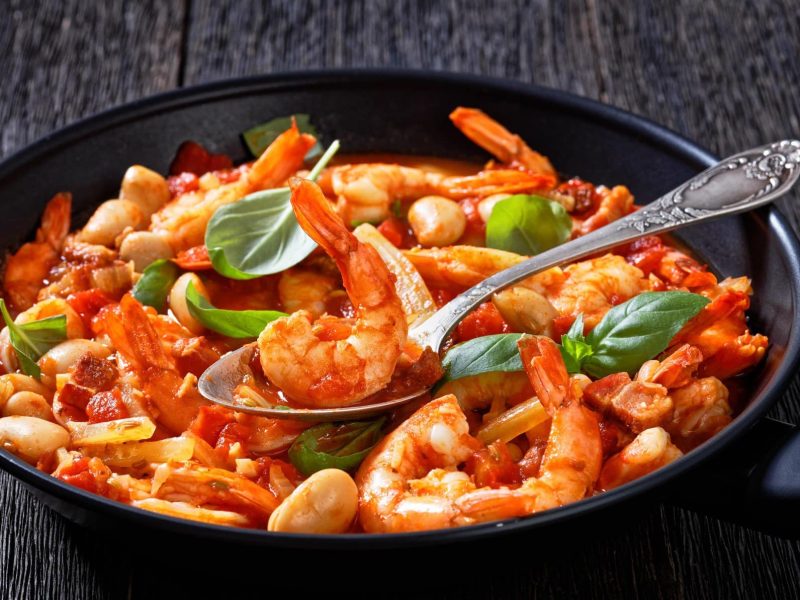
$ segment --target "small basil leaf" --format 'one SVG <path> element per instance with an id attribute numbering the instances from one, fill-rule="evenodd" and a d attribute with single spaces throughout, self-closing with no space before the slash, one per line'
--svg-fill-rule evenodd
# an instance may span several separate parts
<path id="1" fill-rule="evenodd" d="M 167 296 L 179 273 L 179 268 L 171 261 L 164 259 L 158 259 L 145 268 L 140 278 L 132 289 L 132 296 L 142 304 L 150 306 L 160 312 L 164 310 Z"/>
<path id="2" fill-rule="evenodd" d="M 591 345 L 587 343 L 585 336 L 583 334 L 584 324 L 583 315 L 579 314 L 566 334 L 562 335 L 561 344 L 561 353 L 569 373 L 580 373 L 584 360 L 591 356 L 593 352 Z"/>
<path id="3" fill-rule="evenodd" d="M 186 299 L 188 308 L 191 315 L 207 328 L 233 338 L 254 338 L 258 336 L 267 324 L 274 320 L 287 315 L 283 312 L 270 310 L 231 310 L 219 309 L 210 304 L 204 297 L 200 295 L 190 281 L 186 291 Z"/>
<path id="4" fill-rule="evenodd" d="M 442 365 L 445 373 L 444 380 L 449 381 L 484 373 L 502 371 L 506 372 L 523 370 L 522 361 L 518 351 L 517 342 L 522 335 L 517 333 L 510 333 L 478 337 L 455 346 L 449 350 L 442 361 Z"/>
<path id="5" fill-rule="evenodd" d="M 540 196 L 519 194 L 508 197 L 495 205 L 486 226 L 486 245 L 491 248 L 509 251 L 524 255 L 535 255 L 565 242 L 570 236 L 572 228 L 572 218 L 561 205 Z"/>
<path id="6" fill-rule="evenodd" d="M 324 423 L 307 429 L 295 440 L 288 452 L 289 460 L 303 475 L 308 476 L 318 471 L 328 468 L 336 468 L 348 471 L 354 471 L 381 438 L 381 432 L 385 419 L 381 418 L 375 421 L 363 421 L 347 423 Z"/>
<path id="7" fill-rule="evenodd" d="M 290 201 L 291 194 L 289 188 L 278 188 L 252 194 L 237 202 L 225 205 L 218 209 L 212 217 L 206 230 L 205 241 L 214 269 L 224 276 L 235 279 L 249 279 L 283 271 L 297 264 L 305 258 L 316 248 L 316 244 L 299 226 Z M 314 180 L 339 148 L 339 142 L 335 141 L 317 163 L 307 178 Z"/>
<path id="8" fill-rule="evenodd" d="M 664 350 L 672 339 L 690 319 L 699 313 L 710 300 L 700 295 L 679 291 L 645 292 L 611 309 L 586 338 L 594 353 L 583 361 L 583 370 L 596 378 L 619 372 L 633 372 L 645 362 Z"/>
<path id="9" fill-rule="evenodd" d="M 247 130 L 242 135 L 246 145 L 254 157 L 259 157 L 277 137 L 291 127 L 291 120 L 293 116 L 301 133 L 311 134 L 318 138 L 317 131 L 311 123 L 309 115 L 301 113 L 286 117 L 276 118 Z M 318 141 L 307 153 L 306 160 L 311 160 L 323 151 Z"/>
<path id="10" fill-rule="evenodd" d="M 0 298 L 0 311 L 9 331 L 9 340 L 16 354 L 22 370 L 26 374 L 39 379 L 42 374 L 37 362 L 47 351 L 67 339 L 65 315 L 59 315 L 23 324 L 16 324 L 10 316 L 4 301 Z"/>

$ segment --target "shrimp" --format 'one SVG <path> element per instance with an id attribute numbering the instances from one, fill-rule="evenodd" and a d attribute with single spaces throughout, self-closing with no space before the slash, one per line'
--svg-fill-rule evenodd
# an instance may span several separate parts
<path id="1" fill-rule="evenodd" d="M 331 178 L 332 189 L 337 198 L 337 210 L 347 224 L 355 221 L 376 222 L 392 216 L 391 206 L 394 201 L 409 201 L 432 195 L 438 195 L 453 199 L 463 199 L 469 197 L 484 197 L 499 193 L 520 193 L 551 189 L 555 183 L 554 177 L 547 175 L 536 175 L 512 169 L 499 169 L 482 171 L 474 175 L 462 176 L 447 176 L 422 169 L 391 164 L 374 163 L 335 166 Z"/>
<path id="2" fill-rule="evenodd" d="M 142 305 L 127 293 L 117 306 L 98 315 L 100 332 L 107 334 L 120 355 L 130 364 L 132 373 L 139 381 L 138 387 L 155 406 L 159 423 L 174 433 L 180 433 L 188 428 L 200 408 L 208 405 L 192 382 L 181 376 L 173 360 L 164 349 L 160 336 Z"/>
<path id="3" fill-rule="evenodd" d="M 427 403 L 390 433 L 374 448 L 362 463 L 356 475 L 356 481 L 359 492 L 359 521 L 367 533 L 384 533 L 436 529 L 468 524 L 474 521 L 464 516 L 455 504 L 453 496 L 474 490 L 475 486 L 455 469 L 482 446 L 470 434 L 467 421 L 454 395 L 446 395 Z"/>
<path id="4" fill-rule="evenodd" d="M 732 419 L 732 412 L 728 399 L 729 394 L 725 385 L 715 377 L 704 377 L 673 391 L 671 395 L 674 406 L 674 411 L 672 417 L 664 426 L 676 442 L 689 448 L 711 437 L 730 423 Z"/>
<path id="5" fill-rule="evenodd" d="M 390 381 L 407 336 L 406 318 L 391 275 L 382 259 L 372 247 L 359 241 L 347 228 L 316 184 L 309 181 L 294 180 L 291 184 L 293 206 L 301 226 L 333 258 L 342 274 L 344 286 L 354 307 L 356 319 L 343 319 L 325 315 L 314 323 L 310 312 L 302 310 L 268 324 L 259 337 L 260 360 L 265 376 L 291 398 L 317 406 L 342 406 L 352 404 L 385 387 Z"/>
<path id="6" fill-rule="evenodd" d="M 584 235 L 602 227 L 625 216 L 633 210 L 634 198 L 626 186 L 616 186 L 611 189 L 601 186 L 597 191 L 601 198 L 600 205 L 595 213 L 580 223 L 576 220 L 574 231 L 579 235 Z"/>
<path id="7" fill-rule="evenodd" d="M 757 364 L 764 357 L 768 343 L 768 338 L 760 334 L 751 334 L 746 324 L 746 312 L 750 304 L 749 296 L 752 292 L 749 279 L 745 277 L 723 280 L 717 285 L 702 292 L 713 300 L 679 332 L 672 343 L 688 343 L 698 347 L 702 353 L 704 359 L 700 370 L 703 375 L 725 378 L 735 375 Z"/>
<path id="8" fill-rule="evenodd" d="M 338 289 L 337 282 L 334 277 L 314 270 L 299 268 L 291 268 L 281 273 L 278 285 L 278 293 L 281 304 L 284 310 L 291 313 L 300 310 L 304 310 L 310 313 L 314 318 L 318 318 L 326 312 L 327 308 L 326 302 L 332 292 Z"/>
<path id="9" fill-rule="evenodd" d="M 174 467 L 166 463 L 157 470 L 153 480 L 153 497 L 173 501 L 187 501 L 195 505 L 204 505 L 228 509 L 250 517 L 254 522 L 265 525 L 268 518 L 279 504 L 277 497 L 257 484 L 242 476 L 224 469 L 205 467 L 186 462 L 183 466 Z"/>
<path id="10" fill-rule="evenodd" d="M 501 162 L 513 167 L 521 167 L 532 173 L 548 175 L 556 178 L 556 172 L 548 158 L 534 151 L 517 135 L 512 133 L 485 113 L 477 109 L 458 107 L 449 116 L 454 125 L 471 140 L 492 154 Z"/>
<path id="11" fill-rule="evenodd" d="M 641 270 L 627 263 L 623 257 L 608 254 L 598 258 L 577 262 L 563 269 L 566 276 L 561 285 L 549 288 L 545 295 L 560 314 L 576 316 L 582 313 L 587 329 L 592 329 L 613 306 L 629 299 L 649 289 L 650 283 Z"/>
<path id="12" fill-rule="evenodd" d="M 527 515 L 580 500 L 592 491 L 599 476 L 602 462 L 602 446 L 598 416 L 580 402 L 582 379 L 570 380 L 557 345 L 551 339 L 541 336 L 523 336 L 518 343 L 526 372 L 539 400 L 552 418 L 549 435 L 538 476 L 526 479 L 519 488 L 482 489 L 462 495 L 455 502 L 465 516 L 480 521 L 503 519 Z"/>
<path id="13" fill-rule="evenodd" d="M 518 488 L 476 488 L 475 483 L 464 473 L 455 470 L 458 465 L 483 449 L 483 445 L 470 435 L 466 418 L 453 395 L 442 396 L 426 404 L 381 441 L 370 453 L 360 467 L 356 479 L 360 492 L 360 522 L 366 532 L 397 532 L 449 527 L 525 515 L 581 499 L 591 491 L 599 474 L 602 457 L 601 439 L 596 415 L 581 405 L 578 395 L 580 387 L 570 381 L 557 347 L 551 340 L 541 337 L 526 337 L 521 340 L 521 352 L 531 383 L 545 408 L 553 417 L 547 447 L 539 476 L 525 480 Z"/>
<path id="14" fill-rule="evenodd" d="M 275 139 L 244 175 L 237 181 L 208 190 L 187 193 L 168 203 L 153 215 L 150 230 L 162 234 L 176 253 L 203 243 L 207 224 L 214 213 L 220 206 L 235 202 L 254 191 L 279 186 L 302 167 L 306 153 L 316 143 L 316 139 L 308 134 L 301 134 L 294 120 L 292 126 Z"/>
<path id="15" fill-rule="evenodd" d="M 59 263 L 60 254 L 70 228 L 71 194 L 60 191 L 49 201 L 42 216 L 41 225 L 36 233 L 35 241 L 23 244 L 16 253 L 8 257 L 4 273 L 3 284 L 6 296 L 12 309 L 18 312 L 27 309 L 36 302 L 39 292 L 53 267 Z"/>
<path id="16" fill-rule="evenodd" d="M 597 490 L 604 491 L 612 489 L 639 478 L 668 464 L 681 457 L 683 453 L 671 442 L 669 434 L 660 427 L 654 427 L 643 431 L 629 444 L 621 451 L 609 458 L 603 466 L 597 485 Z"/>

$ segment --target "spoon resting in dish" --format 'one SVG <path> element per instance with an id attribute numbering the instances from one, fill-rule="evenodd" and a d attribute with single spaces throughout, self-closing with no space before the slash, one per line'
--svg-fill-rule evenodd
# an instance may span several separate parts
<path id="1" fill-rule="evenodd" d="M 643 208 L 588 234 L 541 253 L 484 280 L 457 296 L 434 313 L 412 324 L 407 337 L 423 348 L 429 348 L 438 353 L 447 337 L 467 314 L 496 293 L 536 273 L 648 236 L 667 232 L 713 219 L 749 211 L 772 202 L 790 190 L 800 176 L 800 140 L 785 140 L 757 147 L 724 159 Z M 199 391 L 209 401 L 243 412 L 269 417 L 323 422 L 365 418 L 395 409 L 425 394 L 428 388 L 392 397 L 382 396 L 378 402 L 369 402 L 369 398 L 356 405 L 328 408 L 302 408 L 264 403 L 245 404 L 235 400 L 235 391 L 242 382 L 255 376 L 251 366 L 257 345 L 253 342 L 225 355 L 207 369 L 199 379 Z"/>

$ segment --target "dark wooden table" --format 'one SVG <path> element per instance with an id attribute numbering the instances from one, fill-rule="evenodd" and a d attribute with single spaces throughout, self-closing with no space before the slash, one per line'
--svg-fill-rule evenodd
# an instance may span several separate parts
<path id="1" fill-rule="evenodd" d="M 443 69 L 507 77 L 572 91 L 641 114 L 693 138 L 721 156 L 757 144 L 800 133 L 800 5 L 796 0 L 707 2 L 642 0 L 608 3 L 597 0 L 514 2 L 418 2 L 395 0 L 340 3 L 292 0 L 247 3 L 194 0 L 152 2 L 0 1 L 0 155 L 5 156 L 57 128 L 98 111 L 157 92 L 222 78 L 292 69 L 350 66 L 386 66 Z M 482 569 L 479 552 L 464 571 L 436 574 L 435 565 L 425 569 L 440 579 L 441 588 L 421 584 L 414 595 L 454 598 L 554 596 L 676 598 L 783 598 L 800 596 L 800 544 L 658 502 L 623 524 L 614 536 L 584 540 L 577 537 L 567 559 L 533 561 L 524 568 Z M 0 596 L 18 598 L 93 598 L 152 597 L 164 592 L 201 598 L 217 586 L 235 595 L 236 583 L 215 583 L 204 567 L 213 555 L 200 559 L 196 570 L 176 572 L 154 566 L 146 555 L 129 552 L 119 540 L 78 528 L 43 506 L 14 480 L 0 472 Z M 257 583 L 260 594 L 297 594 L 303 591 L 303 581 L 281 579 L 266 560 L 263 572 L 230 574 L 228 581 Z M 800 417 L 800 390 L 796 381 L 772 415 L 795 423 Z M 339 590 L 400 597 L 408 594 L 388 579 L 386 587 L 366 589 L 350 584 Z M 796 195 L 780 205 L 796 227 L 800 221 Z M 396 580 L 407 579 L 407 565 L 397 564 Z"/>

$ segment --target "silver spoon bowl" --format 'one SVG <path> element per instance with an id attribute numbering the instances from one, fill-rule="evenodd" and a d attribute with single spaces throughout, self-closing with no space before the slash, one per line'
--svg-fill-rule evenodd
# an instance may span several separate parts
<path id="1" fill-rule="evenodd" d="M 411 327 L 408 337 L 423 347 L 429 347 L 438 354 L 445 339 L 467 314 L 494 294 L 539 272 L 648 236 L 667 232 L 713 219 L 749 211 L 772 202 L 790 190 L 800 175 L 800 140 L 785 140 L 755 148 L 724 159 L 643 208 L 591 233 L 537 255 L 488 278 L 462 293 L 437 311 Z M 235 390 L 245 379 L 256 377 L 249 365 L 256 347 L 253 342 L 223 356 L 203 373 L 198 384 L 200 393 L 210 401 L 239 411 L 274 418 L 296 419 L 320 422 L 362 419 L 395 409 L 427 393 L 426 389 L 394 398 L 382 396 L 380 401 L 338 408 L 297 408 L 271 404 L 266 400 L 245 405 L 234 397 Z"/>

